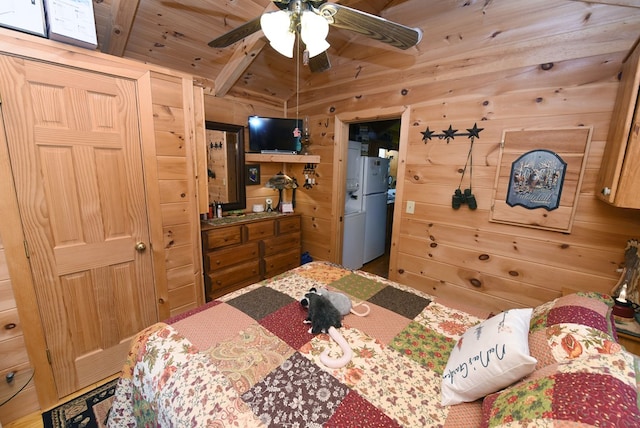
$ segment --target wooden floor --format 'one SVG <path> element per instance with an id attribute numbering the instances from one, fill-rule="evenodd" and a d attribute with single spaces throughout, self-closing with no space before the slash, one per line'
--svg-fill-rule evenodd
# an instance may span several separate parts
<path id="1" fill-rule="evenodd" d="M 3 425 L 2 428 L 43 428 L 42 413 L 50 408 L 48 408 L 38 412 L 33 413 Z M 101 381 L 91 385 L 75 393 L 63 398 L 55 405 L 51 407 L 53 408 L 89 391 L 110 381 L 119 377 L 119 374 L 108 377 Z"/>
<path id="2" fill-rule="evenodd" d="M 388 279 L 389 259 L 389 254 L 387 251 L 384 255 L 373 260 L 364 265 L 360 270 L 374 274 Z"/>

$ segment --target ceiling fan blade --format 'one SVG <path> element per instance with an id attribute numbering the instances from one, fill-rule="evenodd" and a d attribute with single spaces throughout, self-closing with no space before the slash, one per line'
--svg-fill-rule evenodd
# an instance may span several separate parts
<path id="1" fill-rule="evenodd" d="M 404 50 L 414 46 L 419 43 L 422 37 L 422 33 L 421 29 L 408 27 L 385 19 L 374 15 L 334 3 L 324 3 L 318 9 L 321 15 L 325 17 L 331 25 L 356 32 Z"/>
<path id="2" fill-rule="evenodd" d="M 321 72 L 325 71 L 331 68 L 329 57 L 325 51 L 313 57 L 309 58 L 308 64 L 310 71 L 314 73 Z"/>
<path id="3" fill-rule="evenodd" d="M 215 39 L 208 43 L 209 47 L 220 48 L 224 48 L 260 30 L 261 30 L 260 17 L 259 17 L 247 22 Z"/>

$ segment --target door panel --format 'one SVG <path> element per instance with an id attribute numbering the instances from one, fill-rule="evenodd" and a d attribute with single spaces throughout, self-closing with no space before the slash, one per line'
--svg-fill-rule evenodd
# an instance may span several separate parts
<path id="1" fill-rule="evenodd" d="M 1 56 L 0 61 L 0 88 L 11 161 L 23 226 L 30 253 L 30 261 L 58 393 L 61 397 L 119 371 L 125 359 L 131 337 L 139 330 L 157 321 L 150 251 L 135 251 L 136 243 L 141 242 L 149 247 L 135 81 L 21 59 Z"/>

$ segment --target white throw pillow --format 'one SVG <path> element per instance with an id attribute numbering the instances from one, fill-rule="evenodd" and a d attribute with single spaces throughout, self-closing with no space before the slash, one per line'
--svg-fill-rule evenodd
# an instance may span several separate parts
<path id="1" fill-rule="evenodd" d="M 443 374 L 442 385 L 442 406 L 474 401 L 509 385 L 534 371 L 537 360 L 530 356 L 528 341 L 529 327 L 533 309 L 514 309 L 503 312 L 468 329 L 453 348 Z"/>

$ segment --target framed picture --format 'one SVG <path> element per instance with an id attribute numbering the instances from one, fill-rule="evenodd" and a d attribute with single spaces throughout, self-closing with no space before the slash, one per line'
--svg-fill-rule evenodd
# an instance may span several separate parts
<path id="1" fill-rule="evenodd" d="M 519 205 L 528 209 L 543 208 L 550 212 L 558 208 L 564 181 L 567 164 L 559 155 L 549 150 L 533 150 L 524 154 L 512 162 L 506 201 L 507 205 L 512 207 Z"/>
<path id="2" fill-rule="evenodd" d="M 571 232 L 573 221 L 586 164 L 586 156 L 589 150 L 592 131 L 591 126 L 554 129 L 524 129 L 504 131 L 502 141 L 490 214 L 490 221 L 500 223 L 567 233 Z"/>
<path id="3" fill-rule="evenodd" d="M 246 185 L 260 185 L 260 164 L 249 164 L 245 165 L 246 179 Z"/>

